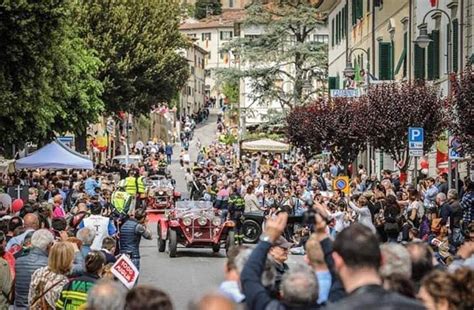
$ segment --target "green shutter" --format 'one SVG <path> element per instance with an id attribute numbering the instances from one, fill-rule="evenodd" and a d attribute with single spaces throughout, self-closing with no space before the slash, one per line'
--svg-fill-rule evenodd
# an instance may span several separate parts
<path id="1" fill-rule="evenodd" d="M 392 56 L 392 44 L 387 42 L 379 42 L 379 79 L 382 80 L 391 80 L 392 78 L 392 65 L 393 61 Z"/>
<path id="2" fill-rule="evenodd" d="M 339 25 L 340 27 L 340 17 L 339 12 L 336 16 L 336 44 L 339 44 L 340 40 Z"/>
<path id="3" fill-rule="evenodd" d="M 430 36 L 432 40 L 428 48 L 428 80 L 434 80 L 439 79 L 440 73 L 440 48 L 439 31 L 437 30 L 433 30 Z"/>
<path id="4" fill-rule="evenodd" d="M 404 73 L 405 75 L 406 66 L 405 61 L 406 63 L 406 55 L 407 51 L 406 46 L 404 43 L 404 48 L 401 55 L 399 59 L 395 70 L 394 75 L 398 74 L 399 71 L 403 64 L 404 68 Z"/>
<path id="5" fill-rule="evenodd" d="M 424 79 L 425 77 L 425 52 L 424 48 L 420 48 L 416 43 L 414 46 L 414 78 L 417 79 Z"/>
<path id="6" fill-rule="evenodd" d="M 335 44 L 335 26 L 334 19 L 332 19 L 331 24 L 331 45 L 334 46 Z"/>
<path id="7" fill-rule="evenodd" d="M 357 0 L 352 0 L 351 7 L 352 25 L 355 25 L 357 20 L 356 17 L 356 8 Z"/>
<path id="8" fill-rule="evenodd" d="M 452 66 L 453 72 L 457 73 L 458 72 L 459 64 L 458 58 L 459 40 L 458 35 L 459 37 L 458 28 L 458 21 L 459 20 L 455 19 L 452 22 L 452 36 L 453 34 L 452 41 L 453 39 L 452 46 L 452 54 L 453 52 L 452 59 Z"/>
<path id="9" fill-rule="evenodd" d="M 337 81 L 335 80 L 338 78 L 334 77 L 328 77 L 328 88 L 329 90 L 336 89 L 337 89 L 336 85 Z"/>
<path id="10" fill-rule="evenodd" d="M 357 9 L 358 9 L 357 14 L 357 18 L 361 19 L 362 18 L 364 13 L 363 12 L 363 0 L 357 0 L 358 4 Z"/>

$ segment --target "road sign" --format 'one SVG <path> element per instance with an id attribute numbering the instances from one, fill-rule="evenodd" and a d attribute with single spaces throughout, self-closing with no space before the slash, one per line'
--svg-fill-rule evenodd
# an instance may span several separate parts
<path id="1" fill-rule="evenodd" d="M 423 154 L 423 150 L 421 149 L 409 149 L 409 156 L 417 157 L 421 157 L 425 154 Z"/>
<path id="2" fill-rule="evenodd" d="M 463 148 L 461 143 L 458 137 L 454 136 L 449 136 L 449 159 L 455 160 L 459 160 L 463 158 Z"/>
<path id="3" fill-rule="evenodd" d="M 111 268 L 111 272 L 129 289 L 133 288 L 135 283 L 138 278 L 139 272 L 138 270 L 127 255 L 122 254 L 113 265 Z"/>
<path id="4" fill-rule="evenodd" d="M 350 193 L 349 178 L 348 176 L 338 176 L 340 177 L 336 177 L 333 182 L 333 188 L 338 189 L 342 191 L 347 195 L 351 194 Z"/>
<path id="5" fill-rule="evenodd" d="M 331 89 L 330 92 L 331 97 L 359 97 L 360 95 L 360 93 L 359 89 Z"/>
<path id="6" fill-rule="evenodd" d="M 408 137 L 409 155 L 412 156 L 416 157 L 423 156 L 424 133 L 424 132 L 423 128 L 419 127 L 409 127 L 408 130 Z"/>

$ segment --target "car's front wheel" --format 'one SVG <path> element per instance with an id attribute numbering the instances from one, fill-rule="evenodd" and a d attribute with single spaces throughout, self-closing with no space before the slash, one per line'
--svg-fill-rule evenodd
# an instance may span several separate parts
<path id="1" fill-rule="evenodd" d="M 212 246 L 212 250 L 214 253 L 218 253 L 220 250 L 220 243 L 216 244 L 213 244 Z"/>
<path id="2" fill-rule="evenodd" d="M 254 220 L 252 219 L 247 219 L 243 221 L 242 228 L 241 230 L 243 234 L 243 241 L 246 243 L 256 243 L 261 235 L 262 231 L 261 225 Z"/>
<path id="3" fill-rule="evenodd" d="M 169 230 L 168 232 L 168 236 L 169 256 L 172 257 L 176 257 L 177 251 L 177 234 L 175 230 Z"/>

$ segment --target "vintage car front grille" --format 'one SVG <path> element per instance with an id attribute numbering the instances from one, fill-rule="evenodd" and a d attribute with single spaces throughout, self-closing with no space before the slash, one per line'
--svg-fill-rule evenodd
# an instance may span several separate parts
<path id="1" fill-rule="evenodd" d="M 207 223 L 207 224 L 203 226 L 199 225 L 198 219 L 194 219 L 191 229 L 193 239 L 198 239 L 196 240 L 203 239 L 213 239 L 214 237 L 214 233 L 212 225 L 209 219 Z"/>

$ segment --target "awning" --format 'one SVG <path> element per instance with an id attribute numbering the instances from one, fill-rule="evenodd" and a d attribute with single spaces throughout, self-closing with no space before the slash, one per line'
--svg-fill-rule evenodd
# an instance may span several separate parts
<path id="1" fill-rule="evenodd" d="M 83 155 L 67 147 L 59 141 L 55 140 L 28 156 L 18 160 L 14 163 L 17 169 L 36 169 L 40 168 L 45 169 L 93 169 L 93 163 L 88 156 Z"/>
<path id="2" fill-rule="evenodd" d="M 247 151 L 253 151 L 258 152 L 256 151 L 269 152 L 274 152 L 283 153 L 287 152 L 291 149 L 290 148 L 289 144 L 284 143 L 276 141 L 269 139 L 262 139 L 258 140 L 252 141 L 247 141 L 242 143 L 241 149 Z"/>

